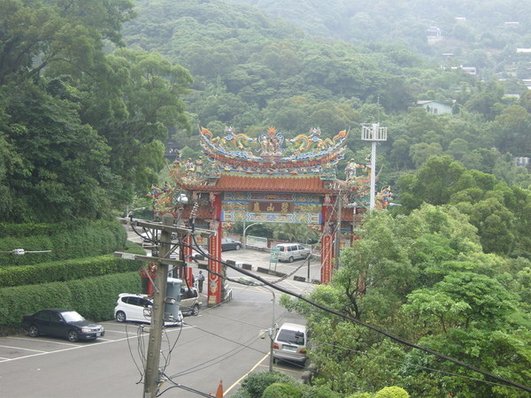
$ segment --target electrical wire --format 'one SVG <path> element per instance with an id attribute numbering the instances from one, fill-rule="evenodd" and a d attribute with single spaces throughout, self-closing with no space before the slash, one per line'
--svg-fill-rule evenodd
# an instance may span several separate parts
<path id="1" fill-rule="evenodd" d="M 244 269 L 239 268 L 222 260 L 216 259 L 205 253 L 201 247 L 197 243 L 193 233 L 195 228 L 195 217 L 190 219 L 191 230 L 195 249 L 200 253 L 212 261 L 215 261 L 246 276 L 259 281 L 265 286 L 270 287 L 287 295 L 295 298 L 323 311 L 366 328 L 378 334 L 380 334 L 402 345 L 425 352 L 439 358 L 453 363 L 459 366 L 463 367 L 509 386 L 529 392 L 531 392 L 531 388 L 526 386 L 482 370 L 459 360 L 436 351 L 432 349 L 415 344 L 396 336 L 377 326 L 371 325 L 361 321 L 348 315 L 320 304 L 282 287 L 274 284 Z M 223 275 L 217 275 L 223 278 Z M 134 228 L 132 229 L 138 234 Z"/>
<path id="2" fill-rule="evenodd" d="M 444 374 L 450 376 L 469 380 L 471 381 L 480 382 L 493 385 L 505 387 L 508 385 L 502 384 L 482 379 L 472 377 L 443 370 L 432 368 L 425 366 L 420 365 L 408 364 L 408 366 L 418 369 L 425 370 L 432 372 Z M 334 348 L 339 348 L 344 350 L 350 352 L 366 356 L 367 357 L 371 357 L 371 355 L 365 351 L 356 350 L 348 347 L 340 346 L 336 344 L 328 343 L 320 343 L 321 346 L 331 346 Z M 381 356 L 376 355 L 372 355 L 372 358 L 376 358 L 380 361 L 384 360 L 385 361 L 393 362 L 399 364 L 403 364 L 403 361 Z"/>
<path id="3" fill-rule="evenodd" d="M 213 395 L 205 393 L 195 389 L 183 385 L 175 382 L 169 377 L 163 373 L 161 374 L 167 378 L 166 380 L 172 383 L 173 385 L 156 394 L 156 397 L 159 397 L 169 390 L 176 388 L 178 388 L 186 391 L 191 392 L 204 397 L 211 398 L 213 397 Z"/>
<path id="4" fill-rule="evenodd" d="M 195 235 L 191 235 L 197 250 L 212 261 L 216 261 L 223 265 L 244 275 L 257 280 L 264 284 L 289 296 L 294 297 L 316 308 L 366 328 L 384 336 L 402 345 L 419 350 L 473 371 L 482 375 L 498 381 L 506 385 L 529 392 L 531 392 L 531 388 L 529 387 L 501 377 L 480 369 L 474 366 L 426 347 L 405 340 L 377 326 L 371 325 L 361 321 L 353 317 L 322 305 L 303 296 L 277 285 L 272 284 L 268 281 L 257 275 L 244 269 L 239 268 L 231 264 L 205 254 L 196 242 Z"/>
<path id="5" fill-rule="evenodd" d="M 166 329 L 164 329 L 165 333 L 168 343 L 169 350 L 168 351 L 168 358 L 165 362 L 163 367 L 162 368 L 164 372 L 165 370 L 170 363 L 171 354 L 172 354 L 180 337 L 182 333 L 183 325 L 184 322 L 182 321 L 179 326 L 179 332 L 175 339 L 175 340 L 171 346 L 170 342 Z"/>
<path id="6" fill-rule="evenodd" d="M 139 366 L 133 354 L 133 351 L 130 342 L 128 327 L 126 323 L 125 327 L 126 335 L 126 339 L 128 347 L 129 352 L 135 366 L 138 372 L 139 372 L 140 378 L 136 383 L 137 384 L 141 383 L 144 377 L 143 369 Z M 139 326 L 137 327 L 142 327 L 140 326 Z"/>
<path id="7" fill-rule="evenodd" d="M 213 366 L 230 358 L 237 354 L 245 349 L 250 349 L 262 354 L 266 354 L 266 352 L 251 347 L 251 344 L 255 342 L 259 338 L 258 336 L 254 336 L 245 343 L 243 343 L 225 338 L 219 335 L 200 328 L 197 328 L 204 332 L 230 342 L 238 346 L 196 365 L 172 375 L 170 378 L 171 379 L 189 374 Z"/>

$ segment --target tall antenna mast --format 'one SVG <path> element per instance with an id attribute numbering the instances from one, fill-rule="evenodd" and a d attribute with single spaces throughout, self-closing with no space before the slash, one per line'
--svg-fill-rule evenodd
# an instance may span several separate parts
<path id="1" fill-rule="evenodd" d="M 375 174 L 376 166 L 376 144 L 379 142 L 383 142 L 387 140 L 387 127 L 380 127 L 379 122 L 371 124 L 362 124 L 362 130 L 361 139 L 364 141 L 370 141 L 372 145 L 371 151 L 370 190 L 370 201 L 369 208 L 371 212 L 375 206 L 375 184 L 376 172 Z"/>

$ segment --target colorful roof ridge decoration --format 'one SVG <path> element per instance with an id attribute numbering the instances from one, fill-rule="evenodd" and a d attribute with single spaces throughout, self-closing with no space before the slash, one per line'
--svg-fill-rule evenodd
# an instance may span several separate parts
<path id="1" fill-rule="evenodd" d="M 287 139 L 273 127 L 262 133 L 256 139 L 242 133 L 235 134 L 233 127 L 227 127 L 223 137 L 214 136 L 212 132 L 205 128 L 200 128 L 201 145 L 206 155 L 211 160 L 215 163 L 219 171 L 226 172 L 231 171 L 244 173 L 285 174 L 310 174 L 319 175 L 323 173 L 328 174 L 343 157 L 345 149 L 345 142 L 348 135 L 347 130 L 342 130 L 332 138 L 321 138 L 321 130 L 313 127 L 308 134 L 300 134 L 291 139 Z"/>

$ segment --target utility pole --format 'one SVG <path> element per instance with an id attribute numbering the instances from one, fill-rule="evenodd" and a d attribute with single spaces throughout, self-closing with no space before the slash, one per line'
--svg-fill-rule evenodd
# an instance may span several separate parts
<path id="1" fill-rule="evenodd" d="M 157 269 L 149 334 L 148 352 L 147 353 L 145 373 L 143 398 L 155 398 L 161 381 L 160 372 L 160 352 L 162 340 L 162 332 L 165 320 L 165 304 L 174 304 L 169 301 L 176 299 L 167 297 L 167 283 L 169 264 L 182 267 L 187 266 L 183 260 L 170 259 L 169 256 L 172 251 L 172 233 L 184 236 L 193 234 L 205 237 L 210 237 L 216 232 L 197 228 L 193 231 L 187 228 L 181 227 L 174 225 L 175 220 L 172 215 L 167 214 L 162 217 L 162 223 L 150 222 L 138 220 L 131 221 L 131 225 L 161 231 L 160 244 L 158 257 L 149 256 L 123 252 L 114 252 L 115 256 L 132 260 L 141 260 L 157 262 Z M 180 249 L 182 253 L 182 246 Z"/>
<path id="2" fill-rule="evenodd" d="M 162 331 L 164 324 L 164 305 L 166 297 L 166 292 L 168 269 L 168 263 L 163 260 L 169 257 L 171 246 L 171 232 L 164 227 L 173 225 L 174 218 L 167 213 L 162 219 L 161 243 L 160 248 L 159 255 L 162 260 L 158 262 L 156 284 L 154 293 L 148 349 L 146 365 L 144 388 L 144 398 L 155 398 L 158 390 L 158 386 L 160 382 L 160 373 L 159 369 L 160 359 L 160 352 L 162 337 Z"/>

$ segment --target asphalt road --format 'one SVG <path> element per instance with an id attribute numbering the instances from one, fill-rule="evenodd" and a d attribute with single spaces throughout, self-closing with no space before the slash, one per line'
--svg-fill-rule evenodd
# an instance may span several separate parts
<path id="1" fill-rule="evenodd" d="M 305 322 L 295 314 L 288 312 L 277 303 L 281 295 L 268 288 L 229 283 L 234 291 L 232 300 L 217 307 L 203 308 L 199 316 L 186 318 L 183 328 L 168 328 L 163 336 L 162 359 L 166 359 L 165 373 L 171 381 L 166 382 L 161 389 L 171 388 L 161 396 L 189 398 L 202 395 L 175 387 L 176 384 L 204 393 L 215 393 L 219 381 L 223 380 L 225 396 L 230 397 L 237 389 L 240 381 L 251 371 L 267 371 L 269 364 L 270 337 L 259 337 L 275 322 L 279 324 L 286 321 Z M 52 339 L 44 337 L 32 338 L 23 335 L 0 338 L 0 395 L 11 398 L 122 397 L 143 397 L 142 373 L 144 368 L 142 361 L 148 346 L 148 334 L 135 324 L 120 324 L 110 320 L 104 323 L 106 334 L 103 338 L 93 342 L 70 343 L 65 340 Z M 223 259 L 253 261 L 255 267 L 264 266 L 262 254 L 243 251 L 224 253 Z M 314 288 L 312 284 L 286 279 L 277 283 L 298 294 Z M 303 370 L 276 363 L 275 368 L 299 378 Z M 276 282 L 279 278 L 273 275 L 259 274 L 263 278 Z M 229 271 L 229 277 L 239 278 L 237 271 Z M 286 265 L 295 268 L 303 262 Z"/>

